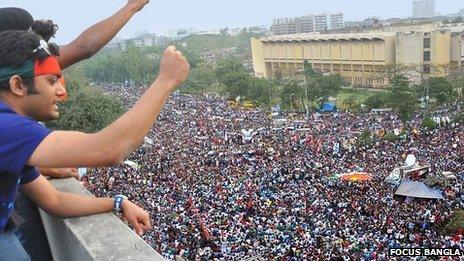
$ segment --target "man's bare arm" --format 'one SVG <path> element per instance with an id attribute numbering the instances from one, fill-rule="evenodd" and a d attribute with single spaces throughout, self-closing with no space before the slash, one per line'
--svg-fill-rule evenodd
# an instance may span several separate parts
<path id="1" fill-rule="evenodd" d="M 74 178 L 79 179 L 79 175 L 76 168 L 40 168 L 39 171 L 43 176 L 46 176 L 51 178 L 58 179 L 73 177 Z"/>
<path id="2" fill-rule="evenodd" d="M 84 59 L 91 57 L 109 42 L 131 18 L 136 13 L 144 7 L 150 0 L 129 0 L 124 7 L 110 17 L 95 24 L 87 29 L 74 40 L 68 44 L 60 47 L 60 55 L 58 58 L 60 64 L 62 68 L 65 68 Z"/>
<path id="3" fill-rule="evenodd" d="M 170 46 L 165 51 L 160 64 L 160 73 L 157 79 L 132 108 L 122 116 L 110 125 L 98 133 L 92 134 L 88 134 L 80 132 L 60 131 L 55 131 L 46 137 L 36 149 L 28 161 L 27 165 L 39 167 L 48 167 L 52 168 L 84 166 L 89 167 L 111 165 L 119 164 L 143 142 L 143 139 L 152 127 L 171 92 L 187 78 L 190 68 L 188 63 L 179 51 L 176 51 L 174 46 Z"/>
<path id="4" fill-rule="evenodd" d="M 21 187 L 22 191 L 41 208 L 48 213 L 55 216 L 64 217 L 70 217 L 83 216 L 92 214 L 105 213 L 111 211 L 115 200 L 108 198 L 96 198 L 92 197 L 59 192 L 51 184 L 51 183 L 42 176 L 40 176 L 32 182 L 26 184 Z"/>
<path id="5" fill-rule="evenodd" d="M 114 199 L 108 198 L 97 198 L 90 196 L 86 196 L 62 192 L 57 191 L 51 184 L 51 183 L 42 176 L 40 176 L 32 182 L 26 184 L 21 187 L 22 191 L 42 209 L 50 215 L 62 217 L 76 217 L 102 213 L 106 213 L 112 211 L 114 203 Z M 148 213 L 128 200 L 125 200 L 122 205 L 123 217 L 130 222 L 138 234 L 142 235 L 144 231 L 151 228 L 151 224 Z"/>

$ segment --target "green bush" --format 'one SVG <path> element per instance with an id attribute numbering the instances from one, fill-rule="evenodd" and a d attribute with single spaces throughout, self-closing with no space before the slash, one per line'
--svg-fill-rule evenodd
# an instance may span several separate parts
<path id="1" fill-rule="evenodd" d="M 446 223 L 444 227 L 444 232 L 448 234 L 453 234 L 459 229 L 464 229 L 464 210 L 460 210 L 456 211 L 449 221 L 449 222 Z"/>
<path id="2" fill-rule="evenodd" d="M 429 117 L 423 119 L 421 124 L 422 128 L 426 129 L 427 130 L 432 130 L 436 128 L 437 128 L 438 124 L 432 119 Z"/>
<path id="3" fill-rule="evenodd" d="M 357 142 L 360 145 L 369 145 L 373 143 L 372 133 L 370 131 L 366 130 L 359 135 Z"/>
<path id="4" fill-rule="evenodd" d="M 383 138 L 385 140 L 390 141 L 392 142 L 397 140 L 398 138 L 398 136 L 393 133 L 386 133 Z"/>
<path id="5" fill-rule="evenodd" d="M 464 111 L 461 111 L 454 119 L 455 122 L 460 123 L 464 123 Z"/>
<path id="6" fill-rule="evenodd" d="M 382 91 L 378 91 L 368 97 L 364 102 L 366 106 L 370 109 L 379 109 L 388 107 L 389 97 L 388 98 L 388 93 L 386 93 Z"/>

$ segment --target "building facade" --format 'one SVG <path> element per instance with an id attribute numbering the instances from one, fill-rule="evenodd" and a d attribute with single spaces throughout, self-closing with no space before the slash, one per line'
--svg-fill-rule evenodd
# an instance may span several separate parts
<path id="1" fill-rule="evenodd" d="M 320 14 L 314 16 L 315 30 L 318 32 L 323 32 L 329 30 L 329 19 L 328 14 Z"/>
<path id="2" fill-rule="evenodd" d="M 344 28 L 344 18 L 342 13 L 338 13 L 336 14 L 332 14 L 330 15 L 330 19 L 329 30 L 338 30 Z"/>
<path id="3" fill-rule="evenodd" d="M 251 39 L 253 64 L 253 68 L 256 76 L 273 79 L 292 78 L 299 78 L 302 74 L 304 61 L 309 62 L 314 69 L 325 74 L 338 74 L 345 80 L 353 85 L 372 87 L 381 87 L 388 84 L 388 74 L 395 65 L 404 64 L 408 69 L 417 73 L 411 76 L 411 80 L 419 81 L 421 76 L 432 74 L 437 75 L 444 75 L 449 68 L 462 66 L 464 62 L 464 37 L 462 31 L 456 33 L 446 29 L 427 32 L 405 33 L 387 32 L 350 34 L 292 35 L 285 35 Z"/>
<path id="4" fill-rule="evenodd" d="M 412 2 L 413 8 L 413 17 L 418 18 L 429 18 L 434 16 L 435 14 L 435 0 L 415 0 Z"/>
<path id="5" fill-rule="evenodd" d="M 274 19 L 271 27 L 271 31 L 276 35 L 296 34 L 299 33 L 297 29 L 297 20 L 294 18 L 281 18 L 277 19 Z"/>
<path id="6" fill-rule="evenodd" d="M 271 28 L 271 32 L 276 35 L 298 34 L 305 33 L 324 32 L 330 30 L 336 30 L 340 29 L 344 27 L 344 18 L 342 13 L 335 14 L 326 14 L 312 15 L 312 14 L 299 17 L 291 18 L 282 18 L 274 19 Z"/>

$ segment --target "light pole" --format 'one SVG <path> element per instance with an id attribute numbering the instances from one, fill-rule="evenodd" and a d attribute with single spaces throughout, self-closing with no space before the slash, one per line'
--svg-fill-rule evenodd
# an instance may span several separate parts
<path id="1" fill-rule="evenodd" d="M 305 88 L 306 100 L 306 114 L 309 119 L 309 108 L 310 104 L 309 106 L 308 90 L 306 79 L 306 77 L 305 75 L 303 83 Z"/>
<path id="2" fill-rule="evenodd" d="M 271 89 L 271 85 L 272 84 L 268 83 L 269 95 L 269 104 L 271 112 L 272 114 L 272 102 Z"/>
<path id="3" fill-rule="evenodd" d="M 294 112 L 293 105 L 293 98 L 292 100 L 294 93 L 291 93 L 290 98 L 290 102 L 291 110 L 292 114 Z"/>

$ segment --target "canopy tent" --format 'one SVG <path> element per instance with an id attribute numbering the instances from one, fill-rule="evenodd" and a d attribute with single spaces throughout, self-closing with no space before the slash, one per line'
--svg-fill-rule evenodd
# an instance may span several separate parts
<path id="1" fill-rule="evenodd" d="M 395 193 L 395 195 L 399 195 L 404 196 L 417 198 L 440 199 L 444 199 L 440 190 L 430 188 L 425 184 L 423 182 L 413 181 L 405 181 L 401 183 L 401 184 L 398 188 Z"/>
<path id="2" fill-rule="evenodd" d="M 328 102 L 324 102 L 326 103 L 323 103 L 321 107 L 320 107 L 318 111 L 321 112 L 336 112 L 337 110 L 337 108 L 334 103 Z"/>
<path id="3" fill-rule="evenodd" d="M 404 166 L 395 168 L 385 179 L 388 183 L 395 184 L 399 184 L 399 183 L 403 177 L 410 177 L 412 173 L 416 173 L 416 176 L 421 176 L 427 173 L 430 166 L 426 165 L 422 166 L 415 164 L 416 165 L 408 166 Z"/>
<path id="4" fill-rule="evenodd" d="M 368 181 L 372 179 L 371 174 L 363 172 L 353 172 L 349 173 L 346 173 L 341 175 L 340 178 L 341 180 L 350 181 Z"/>

